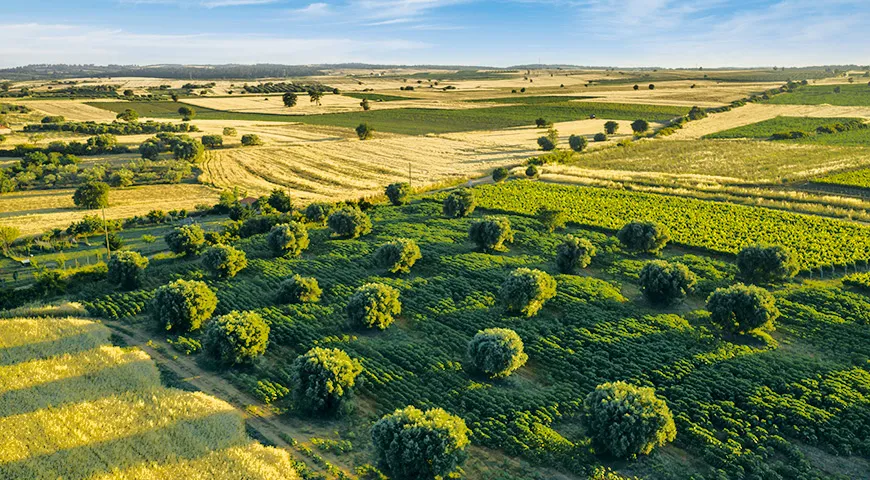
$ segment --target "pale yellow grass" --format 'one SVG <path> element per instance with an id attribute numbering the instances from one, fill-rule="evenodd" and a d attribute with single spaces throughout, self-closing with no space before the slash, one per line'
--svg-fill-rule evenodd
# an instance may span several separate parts
<path id="1" fill-rule="evenodd" d="M 593 102 L 620 103 L 712 107 L 721 106 L 780 85 L 775 83 L 738 83 L 718 84 L 714 82 L 690 81 L 669 81 L 667 82 L 655 82 L 656 89 L 650 91 L 647 83 L 640 84 L 640 89 L 635 91 L 632 85 L 622 85 L 615 87 L 607 85 L 591 87 L 580 93 L 597 98 L 582 101 Z"/>
<path id="2" fill-rule="evenodd" d="M 25 234 L 40 233 L 51 228 L 63 228 L 87 215 L 100 214 L 100 211 L 92 211 L 77 209 L 72 202 L 73 189 L 58 189 L 14 192 L 0 196 L 0 224 L 16 226 Z M 105 210 L 108 219 L 122 219 L 144 214 L 153 209 L 169 210 L 178 209 L 191 209 L 198 204 L 215 204 L 220 192 L 207 186 L 192 184 L 177 184 L 175 185 L 150 185 L 121 189 L 113 189 L 109 195 L 110 207 Z"/>
<path id="3" fill-rule="evenodd" d="M 311 115 L 346 112 L 363 111 L 360 105 L 360 99 L 342 95 L 327 94 L 322 97 L 321 106 L 311 102 L 306 94 L 299 94 L 298 104 L 291 108 L 284 106 L 281 95 L 260 96 L 207 97 L 183 99 L 182 102 L 201 107 L 230 112 L 257 113 L 288 115 Z M 459 109 L 484 108 L 490 105 L 463 102 L 458 99 L 442 92 L 441 95 L 431 95 L 420 99 L 383 102 L 370 101 L 371 110 L 406 108 L 426 108 Z M 391 92 L 381 91 L 381 93 L 403 96 L 405 92 Z"/>
<path id="4" fill-rule="evenodd" d="M 497 145 L 512 146 L 526 150 L 533 151 L 538 150 L 537 138 L 547 135 L 547 129 L 532 127 L 516 127 L 507 129 L 484 131 L 478 131 L 451 133 L 438 135 L 442 137 L 467 142 L 487 144 L 493 146 Z M 631 121 L 617 121 L 619 127 L 617 134 L 609 136 L 607 141 L 599 142 L 592 141 L 595 134 L 604 132 L 604 124 L 608 121 L 603 119 L 587 119 L 575 121 L 554 123 L 554 126 L 559 133 L 558 147 L 568 148 L 568 140 L 571 135 L 579 135 L 585 137 L 588 142 L 587 149 L 592 150 L 615 144 L 621 140 L 632 138 Z"/>
<path id="5" fill-rule="evenodd" d="M 71 121 L 83 121 L 110 122 L 115 120 L 116 114 L 109 111 L 88 105 L 83 103 L 90 100 L 28 100 L 19 102 L 45 114 L 55 116 L 62 116 Z"/>

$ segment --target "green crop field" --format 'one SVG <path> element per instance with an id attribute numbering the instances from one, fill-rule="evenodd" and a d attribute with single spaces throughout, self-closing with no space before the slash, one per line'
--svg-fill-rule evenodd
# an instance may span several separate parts
<path id="1" fill-rule="evenodd" d="M 341 94 L 348 97 L 356 98 L 361 100 L 366 99 L 372 102 L 387 102 L 394 101 L 411 100 L 415 100 L 415 98 L 391 95 L 371 93 L 364 93 L 346 92 Z"/>
<path id="2" fill-rule="evenodd" d="M 473 103 L 488 103 L 511 104 L 527 104 L 531 105 L 546 104 L 564 104 L 572 101 L 579 100 L 590 99 L 596 97 L 584 96 L 560 96 L 556 95 L 542 96 L 528 96 L 520 94 L 514 96 L 469 100 Z"/>
<path id="3" fill-rule="evenodd" d="M 864 169 L 838 173 L 814 179 L 815 183 L 816 182 L 864 188 L 870 188 L 870 169 Z"/>
<path id="4" fill-rule="evenodd" d="M 839 123 L 843 124 L 847 122 L 861 120 L 854 118 L 825 118 L 803 117 L 788 117 L 780 116 L 775 118 L 707 135 L 703 138 L 714 139 L 747 138 L 768 138 L 777 133 L 787 133 L 793 131 L 815 132 L 816 128 Z"/>
<path id="5" fill-rule="evenodd" d="M 841 106 L 870 106 L 870 87 L 866 78 L 855 84 L 829 85 L 811 85 L 799 87 L 795 91 L 774 96 L 763 103 L 779 104 L 817 105 L 826 104 Z M 834 92 L 835 88 L 840 88 L 840 93 Z"/>

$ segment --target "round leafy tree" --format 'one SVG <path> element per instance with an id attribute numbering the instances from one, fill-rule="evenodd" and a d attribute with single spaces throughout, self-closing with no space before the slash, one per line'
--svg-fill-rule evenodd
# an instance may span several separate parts
<path id="1" fill-rule="evenodd" d="M 346 396 L 350 394 L 355 384 L 356 377 L 362 372 L 362 366 L 358 361 L 350 358 L 344 351 L 337 349 L 314 348 L 295 360 L 291 367 L 291 377 L 294 385 L 293 394 L 296 406 L 306 411 L 320 413 L 334 412 L 338 410 Z"/>
<path id="2" fill-rule="evenodd" d="M 108 270 L 107 278 L 110 283 L 118 285 L 123 289 L 130 290 L 139 287 L 145 270 L 149 263 L 148 259 L 136 252 L 130 251 L 118 251 L 113 254 L 107 264 Z"/>
<path id="3" fill-rule="evenodd" d="M 401 304 L 399 300 L 399 291 L 391 286 L 375 283 L 368 283 L 357 289 L 350 299 L 347 306 L 347 313 L 349 321 L 354 325 L 358 325 L 367 328 L 377 328 L 384 330 L 391 325 L 394 320 L 394 315 L 398 315 L 401 311 Z"/>
<path id="4" fill-rule="evenodd" d="M 643 252 L 655 254 L 661 251 L 670 239 L 669 233 L 667 229 L 664 225 L 656 223 L 635 221 L 627 224 L 621 228 L 617 234 L 619 240 L 629 251 Z"/>
<path id="5" fill-rule="evenodd" d="M 202 144 L 206 147 L 215 148 L 223 146 L 223 139 L 222 135 L 203 135 L 201 139 Z"/>
<path id="6" fill-rule="evenodd" d="M 156 323 L 167 330 L 181 333 L 194 331 L 199 329 L 203 322 L 210 318 L 214 311 L 218 301 L 216 295 L 203 281 L 189 281 L 180 279 L 158 288 L 153 301 L 152 316 Z"/>
<path id="7" fill-rule="evenodd" d="M 233 278 L 238 272 L 247 267 L 247 261 L 245 253 L 242 251 L 230 246 L 218 244 L 207 249 L 202 257 L 202 263 L 211 274 L 220 278 Z"/>
<path id="8" fill-rule="evenodd" d="M 682 263 L 671 263 L 660 260 L 655 260 L 646 263 L 640 272 L 639 281 L 642 293 L 649 302 L 657 304 L 669 304 L 684 297 L 691 292 L 697 281 L 696 276 Z"/>
<path id="9" fill-rule="evenodd" d="M 278 189 L 273 189 L 268 198 L 267 203 L 273 208 L 279 212 L 285 213 L 290 212 L 293 208 L 292 199 L 286 191 Z"/>
<path id="10" fill-rule="evenodd" d="M 707 299 L 707 308 L 711 313 L 711 320 L 722 327 L 726 332 L 744 334 L 758 329 L 767 330 L 772 330 L 774 320 L 779 317 L 780 313 L 775 304 L 775 299 L 771 293 L 760 287 L 738 284 L 725 288 L 716 289 Z"/>
<path id="11" fill-rule="evenodd" d="M 109 185 L 103 182 L 89 182 L 75 189 L 73 197 L 73 201 L 76 206 L 86 209 L 98 209 L 108 207 Z"/>
<path id="12" fill-rule="evenodd" d="M 204 146 L 199 140 L 187 137 L 174 140 L 172 147 L 173 157 L 178 160 L 186 160 L 193 163 L 197 163 L 203 158 L 204 152 Z"/>
<path id="13" fill-rule="evenodd" d="M 633 131 L 638 134 L 646 132 L 649 128 L 649 123 L 645 120 L 639 119 L 632 122 L 631 127 Z"/>
<path id="14" fill-rule="evenodd" d="M 450 193 L 445 199 L 443 205 L 443 214 L 448 217 L 453 218 L 460 218 L 468 216 L 476 209 L 476 202 L 473 191 L 465 188 L 461 188 Z"/>
<path id="15" fill-rule="evenodd" d="M 272 227 L 267 237 L 267 243 L 272 252 L 277 256 L 297 256 L 308 247 L 310 242 L 307 229 L 303 224 L 296 222 L 276 225 Z"/>
<path id="16" fill-rule="evenodd" d="M 585 398 L 584 407 L 586 426 L 596 444 L 615 457 L 624 458 L 633 458 L 639 455 L 649 454 L 653 448 L 666 444 L 676 438 L 676 428 L 670 411 L 666 403 L 655 395 L 654 389 L 649 387 L 639 387 L 623 382 L 601 384 Z"/>
<path id="17" fill-rule="evenodd" d="M 374 129 L 366 123 L 359 124 L 355 129 L 359 139 L 362 141 L 372 139 L 374 134 Z"/>
<path id="18" fill-rule="evenodd" d="M 278 289 L 278 299 L 279 303 L 289 303 L 293 304 L 306 303 L 315 303 L 319 301 L 322 294 L 322 291 L 316 279 L 312 277 L 303 277 L 297 274 L 281 282 Z"/>
<path id="19" fill-rule="evenodd" d="M 241 138 L 241 144 L 244 146 L 258 146 L 263 144 L 263 142 L 259 136 L 255 134 L 244 134 Z"/>
<path id="20" fill-rule="evenodd" d="M 319 202 L 312 203 L 307 206 L 304 211 L 305 218 L 310 222 L 321 225 L 325 224 L 333 208 L 331 204 Z"/>
<path id="21" fill-rule="evenodd" d="M 469 342 L 467 352 L 474 370 L 484 374 L 490 378 L 505 378 L 525 364 L 528 358 L 524 351 L 523 341 L 515 331 L 502 328 L 490 328 L 477 333 L 473 339 Z"/>
<path id="22" fill-rule="evenodd" d="M 203 229 L 198 225 L 185 225 L 175 228 L 165 235 L 164 239 L 170 250 L 174 253 L 190 256 L 195 255 L 200 252 L 205 243 L 205 235 Z"/>
<path id="23" fill-rule="evenodd" d="M 504 246 L 504 242 L 513 242 L 514 234 L 509 221 L 507 217 L 495 217 L 489 216 L 482 219 L 472 222 L 469 228 L 469 238 L 473 242 L 482 250 L 486 252 L 490 252 L 498 250 L 507 250 Z"/>
<path id="24" fill-rule="evenodd" d="M 383 268 L 392 273 L 409 273 L 411 268 L 418 259 L 422 258 L 421 252 L 416 243 L 412 239 L 398 238 L 379 247 L 374 254 L 375 260 L 379 267 Z"/>
<path id="25" fill-rule="evenodd" d="M 468 437 L 470 432 L 463 419 L 448 413 L 442 409 L 431 409 L 424 412 L 412 406 L 408 406 L 385 416 L 375 423 L 371 432 L 375 450 L 380 466 L 393 479 L 432 479 L 446 476 L 465 460 L 465 449 L 470 443 Z"/>
<path id="26" fill-rule="evenodd" d="M 797 274 L 798 268 L 796 260 L 791 252 L 780 246 L 751 245 L 744 248 L 737 255 L 737 265 L 741 277 L 745 280 L 752 283 L 769 283 L 777 281 L 783 281 L 793 277 Z"/>
<path id="27" fill-rule="evenodd" d="M 330 229 L 334 232 L 336 236 L 346 238 L 355 238 L 370 233 L 372 229 L 372 224 L 368 215 L 358 209 L 349 207 L 345 207 L 330 214 L 327 222 Z"/>
<path id="28" fill-rule="evenodd" d="M 588 143 L 587 139 L 583 136 L 579 135 L 571 135 L 568 140 L 569 146 L 571 149 L 577 152 L 581 152 L 587 147 Z"/>
<path id="29" fill-rule="evenodd" d="M 283 95 L 282 100 L 284 105 L 289 108 L 295 107 L 298 101 L 298 96 L 294 93 L 288 92 Z"/>
<path id="30" fill-rule="evenodd" d="M 502 283 L 499 295 L 503 304 L 509 312 L 529 317 L 534 316 L 542 307 L 545 302 L 556 295 L 556 282 L 550 275 L 537 269 L 519 268 L 512 272 L 508 278 Z"/>
<path id="31" fill-rule="evenodd" d="M 492 174 L 492 178 L 494 182 L 501 182 L 508 178 L 509 174 L 509 170 L 505 167 L 499 167 L 494 169 Z"/>
<path id="32" fill-rule="evenodd" d="M 606 134 L 611 135 L 616 134 L 619 128 L 619 123 L 615 121 L 607 121 L 604 125 L 605 132 Z"/>
<path id="33" fill-rule="evenodd" d="M 592 259 L 596 254 L 596 247 L 587 239 L 568 235 L 566 239 L 557 247 L 556 262 L 559 272 L 566 274 L 572 274 L 578 269 L 585 268 L 590 264 Z"/>
<path id="34" fill-rule="evenodd" d="M 600 142 L 605 141 L 607 140 L 607 136 L 605 133 L 599 132 L 600 133 L 596 133 L 593 137 L 594 142 Z"/>
<path id="35" fill-rule="evenodd" d="M 536 178 L 539 174 L 539 170 L 537 166 L 533 165 L 529 165 L 526 169 L 525 173 L 527 177 L 532 178 Z"/>
<path id="36" fill-rule="evenodd" d="M 552 139 L 546 136 L 542 136 L 537 139 L 537 143 L 540 149 L 544 151 L 553 151 L 556 147 L 556 143 L 554 143 Z"/>
<path id="37" fill-rule="evenodd" d="M 270 328 L 260 315 L 254 312 L 242 312 L 235 311 L 213 319 L 206 324 L 203 340 L 204 351 L 211 355 L 222 363 L 227 364 L 242 364 L 249 363 L 266 352 Z"/>
<path id="38" fill-rule="evenodd" d="M 410 184 L 406 182 L 394 183 L 387 186 L 385 190 L 386 195 L 392 204 L 398 206 L 408 204 L 410 200 L 410 196 L 412 192 L 412 188 Z"/>

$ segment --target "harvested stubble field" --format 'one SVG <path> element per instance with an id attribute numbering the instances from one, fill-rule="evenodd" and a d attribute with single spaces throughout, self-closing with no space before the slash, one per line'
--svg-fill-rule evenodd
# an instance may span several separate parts
<path id="1" fill-rule="evenodd" d="M 71 121 L 83 121 L 110 122 L 115 120 L 115 114 L 105 109 L 95 107 L 87 104 L 87 102 L 82 100 L 28 100 L 15 102 L 52 116 L 62 116 Z"/>

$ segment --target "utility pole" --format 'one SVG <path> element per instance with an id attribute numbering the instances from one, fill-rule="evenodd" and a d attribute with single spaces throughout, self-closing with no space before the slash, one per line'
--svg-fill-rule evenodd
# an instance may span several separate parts
<path id="1" fill-rule="evenodd" d="M 112 258 L 111 257 L 111 251 L 109 241 L 109 234 L 107 226 L 107 222 L 105 214 L 105 208 L 102 208 L 102 213 L 104 224 L 105 239 L 106 243 L 107 255 L 107 261 Z"/>

